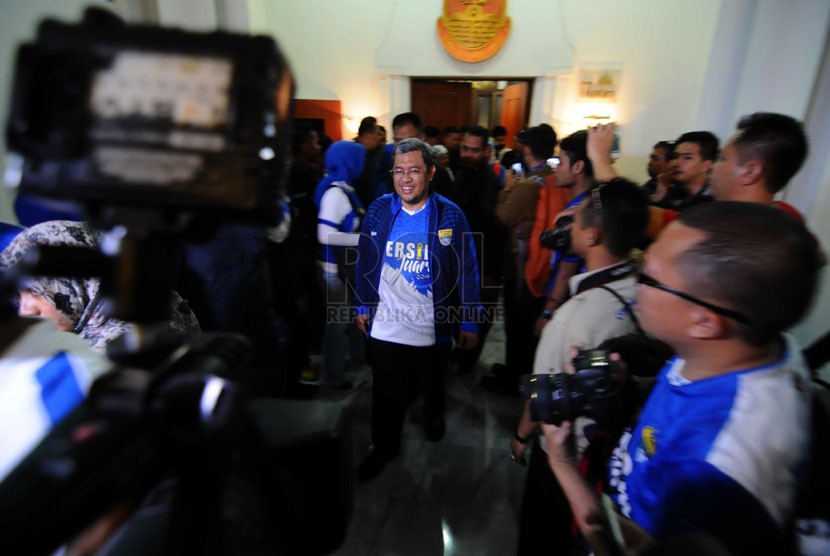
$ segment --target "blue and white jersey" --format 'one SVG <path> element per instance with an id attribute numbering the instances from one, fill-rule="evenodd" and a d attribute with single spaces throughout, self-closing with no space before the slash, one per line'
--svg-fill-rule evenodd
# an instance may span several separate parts
<path id="1" fill-rule="evenodd" d="M 51 321 L 44 321 L 30 327 L 8 348 L 0 356 L 0 480 L 4 479 L 52 429 L 83 401 L 92 381 L 112 367 L 107 357 L 92 350 L 84 340 L 71 333 L 57 331 Z"/>
<path id="2" fill-rule="evenodd" d="M 735 553 L 751 553 L 755 546 L 775 546 L 792 512 L 800 475 L 808 453 L 810 429 L 810 397 L 807 372 L 798 346 L 788 336 L 786 355 L 778 362 L 768 366 L 738 371 L 692 382 L 682 376 L 684 360 L 676 357 L 663 368 L 632 433 L 623 436 L 609 464 L 609 487 L 620 511 L 655 536 L 690 528 L 707 531 L 723 542 Z"/>
<path id="3" fill-rule="evenodd" d="M 385 244 L 379 287 L 379 302 L 370 335 L 376 339 L 412 346 L 429 346 L 435 344 L 434 313 L 428 230 L 430 203 L 413 213 L 403 209 L 399 212 Z"/>
<path id="4" fill-rule="evenodd" d="M 318 215 L 318 240 L 320 244 L 320 251 L 319 258 L 321 265 L 327 272 L 338 273 L 337 262 L 347 244 L 357 246 L 362 214 L 360 204 L 355 191 L 351 186 L 344 182 L 335 182 L 326 190 L 321 199 Z M 351 240 L 344 240 L 342 234 L 355 234 Z"/>

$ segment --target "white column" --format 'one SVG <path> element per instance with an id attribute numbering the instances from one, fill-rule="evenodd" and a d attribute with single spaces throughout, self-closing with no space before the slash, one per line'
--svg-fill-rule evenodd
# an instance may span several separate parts
<path id="1" fill-rule="evenodd" d="M 543 123 L 554 124 L 554 107 L 557 96 L 557 89 L 558 81 L 556 76 L 544 76 L 535 78 L 533 85 L 531 104 L 529 114 L 529 120 L 528 125 L 533 126 Z"/>
<path id="2" fill-rule="evenodd" d="M 711 130 L 724 141 L 734 127 L 734 117 L 737 99 L 737 92 L 740 86 L 757 9 L 757 0 L 731 0 L 722 3 L 710 51 L 708 66 L 701 95 L 701 101 L 695 129 Z M 701 45 L 705 44 L 705 40 L 701 40 Z"/>
<path id="3" fill-rule="evenodd" d="M 391 120 L 398 114 L 405 112 L 411 111 L 411 90 L 410 77 L 403 75 L 389 75 L 388 79 L 389 85 L 389 120 L 390 126 L 387 127 L 390 141 L 392 132 L 391 125 Z"/>

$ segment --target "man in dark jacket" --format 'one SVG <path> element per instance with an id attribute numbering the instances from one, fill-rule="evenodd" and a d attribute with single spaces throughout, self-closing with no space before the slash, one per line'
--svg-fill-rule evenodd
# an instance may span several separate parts
<path id="1" fill-rule="evenodd" d="M 507 232 L 496 216 L 496 208 L 501 182 L 489 163 L 486 153 L 488 132 L 485 128 L 477 125 L 464 127 L 460 148 L 461 162 L 450 192 L 447 196 L 461 208 L 469 223 L 475 242 L 478 266 L 482 276 L 481 300 L 491 317 L 483 318 L 479 331 L 479 345 L 470 352 L 457 352 L 458 374 L 465 375 L 473 371 L 492 323 L 492 316 L 500 291 L 503 268 L 503 256 L 504 246 L 507 239 Z"/>

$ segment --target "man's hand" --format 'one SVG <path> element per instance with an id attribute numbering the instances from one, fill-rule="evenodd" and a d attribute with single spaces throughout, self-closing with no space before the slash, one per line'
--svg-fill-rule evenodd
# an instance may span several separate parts
<path id="1" fill-rule="evenodd" d="M 557 214 L 553 217 L 553 226 L 555 227 L 561 218 L 567 216 L 573 216 L 578 208 L 576 207 L 570 207 L 572 208 L 567 208 L 563 210 Z"/>
<path id="2" fill-rule="evenodd" d="M 657 179 L 657 186 L 655 192 L 651 197 L 651 200 L 658 202 L 665 198 L 673 184 L 673 172 L 669 171 L 658 174 Z"/>
<path id="3" fill-rule="evenodd" d="M 524 465 L 527 463 L 524 454 L 527 445 L 521 442 L 514 437 L 511 440 L 510 445 L 512 458 L 516 463 L 520 465 Z"/>
<path id="4" fill-rule="evenodd" d="M 552 468 L 561 464 L 572 465 L 576 466 L 576 456 L 573 439 L 572 428 L 572 422 L 565 421 L 559 426 L 547 423 L 543 424 L 544 435 L 547 442 L 547 447 L 549 463 Z"/>
<path id="5" fill-rule="evenodd" d="M 467 332 L 461 331 L 459 334 L 458 343 L 458 347 L 463 350 L 471 350 L 477 345 L 478 341 L 478 334 L 474 332 Z"/>
<path id="6" fill-rule="evenodd" d="M 588 135 L 586 149 L 588 157 L 592 164 L 595 177 L 598 182 L 603 182 L 611 180 L 618 176 L 612 165 L 613 161 L 611 155 L 616 129 L 616 124 L 612 122 L 607 124 L 599 124 L 593 127 L 589 127 L 587 131 Z"/>
<path id="7" fill-rule="evenodd" d="M 511 170 L 507 169 L 504 175 L 504 190 L 509 191 L 522 179 L 518 179 Z"/>
<path id="8" fill-rule="evenodd" d="M 369 324 L 370 319 L 368 314 L 360 314 L 355 317 L 355 322 L 360 331 L 365 335 L 363 336 L 368 336 Z"/>

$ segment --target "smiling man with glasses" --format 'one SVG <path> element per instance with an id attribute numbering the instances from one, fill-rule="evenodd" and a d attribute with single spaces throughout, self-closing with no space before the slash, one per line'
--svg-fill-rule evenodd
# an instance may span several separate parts
<path id="1" fill-rule="evenodd" d="M 368 339 L 368 350 L 373 379 L 371 436 L 373 445 L 369 454 L 358 468 L 358 479 L 365 481 L 373 479 L 402 451 L 402 429 L 408 405 L 423 391 L 426 440 L 440 441 L 445 432 L 445 374 L 454 337 L 462 350 L 474 349 L 478 339 L 479 284 L 475 250 L 467 222 L 460 208 L 444 197 L 431 191 L 430 182 L 436 171 L 433 149 L 418 138 L 400 140 L 395 146 L 391 173 L 395 192 L 380 197 L 370 205 L 363 223 L 359 244 L 356 277 L 357 325 Z"/>
<path id="2" fill-rule="evenodd" d="M 650 245 L 639 280 L 636 309 L 643 327 L 651 336 L 669 345 L 677 354 L 660 373 L 634 427 L 621 438 L 608 467 L 608 486 L 619 511 L 659 542 L 665 536 L 691 530 L 714 536 L 733 554 L 789 554 L 788 530 L 810 442 L 810 395 L 807 372 L 799 347 L 784 332 L 798 322 L 809 309 L 816 288 L 820 259 L 815 241 L 799 220 L 772 206 L 743 202 L 721 201 L 689 208 Z M 562 427 L 544 425 L 550 466 L 569 499 L 580 529 L 587 534 L 596 533 L 600 509 L 592 490 L 581 480 L 567 443 L 573 425 L 565 422 Z"/>

